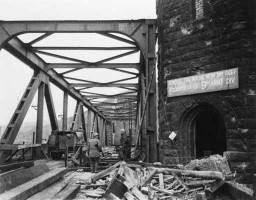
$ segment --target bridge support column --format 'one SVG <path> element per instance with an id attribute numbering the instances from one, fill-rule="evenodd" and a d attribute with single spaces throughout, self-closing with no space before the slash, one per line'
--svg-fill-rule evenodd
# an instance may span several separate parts
<path id="1" fill-rule="evenodd" d="M 63 132 L 65 130 L 67 130 L 67 123 L 68 107 L 68 92 L 64 91 L 63 96 L 63 115 L 62 124 L 62 128 Z"/>
<path id="2" fill-rule="evenodd" d="M 45 83 L 43 82 L 41 82 L 38 89 L 38 96 L 37 111 L 37 115 L 36 132 L 36 144 L 42 144 L 43 126 L 44 107 L 44 101 L 45 87 Z M 39 148 L 37 148 L 35 152 L 36 155 L 35 156 L 36 158 L 40 158 L 41 149 Z"/>
<path id="3" fill-rule="evenodd" d="M 156 66 L 155 59 L 155 54 L 156 32 L 156 28 L 154 24 L 149 24 L 147 27 L 147 33 L 146 37 L 147 43 L 147 48 L 146 69 L 146 88 L 149 88 L 148 94 L 147 111 L 147 130 L 148 144 L 149 146 L 147 154 L 149 156 L 148 159 L 149 162 L 155 162 L 158 160 L 157 155 L 157 123 L 156 125 L 157 117 L 157 104 L 156 99 L 157 101 L 156 94 L 156 75 L 155 71 L 156 69 L 155 64 Z"/>

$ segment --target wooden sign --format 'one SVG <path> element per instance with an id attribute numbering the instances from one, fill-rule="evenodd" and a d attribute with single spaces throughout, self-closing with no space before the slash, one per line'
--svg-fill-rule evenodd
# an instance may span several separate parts
<path id="1" fill-rule="evenodd" d="M 238 69 L 239 68 L 232 68 L 234 69 L 225 70 L 209 73 L 182 78 L 170 80 L 167 81 L 167 96 L 170 97 L 181 96 L 186 95 L 203 93 L 217 91 L 233 89 L 239 88 Z"/>

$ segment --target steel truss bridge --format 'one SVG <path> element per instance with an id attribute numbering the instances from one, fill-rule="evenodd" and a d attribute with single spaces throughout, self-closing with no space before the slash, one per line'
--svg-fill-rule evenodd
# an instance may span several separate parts
<path id="1" fill-rule="evenodd" d="M 67 127 L 68 96 L 74 98 L 77 102 L 75 109 L 71 128 L 74 129 L 78 118 L 82 119 L 83 130 L 90 136 L 96 123 L 101 133 L 101 139 L 103 143 L 106 136 L 104 131 L 107 125 L 116 120 L 131 120 L 135 123 L 136 144 L 140 146 L 146 154 L 148 163 L 157 161 L 157 117 L 156 94 L 156 58 L 155 54 L 156 34 L 156 20 L 152 19 L 144 19 L 140 20 L 104 21 L 0 21 L 0 49 L 4 49 L 11 54 L 24 63 L 34 71 L 33 75 L 10 120 L 8 125 L 1 138 L 0 158 L 2 163 L 6 160 L 8 146 L 12 145 L 19 132 L 20 128 L 34 97 L 38 90 L 37 118 L 36 127 L 36 144 L 42 143 L 44 99 L 47 106 L 52 130 L 65 130 Z M 79 33 L 85 35 L 94 34 L 116 41 L 120 42 L 124 45 L 118 46 L 105 46 L 101 45 L 89 46 L 77 46 L 66 45 L 64 40 L 62 45 L 56 45 L 49 43 L 41 47 L 39 44 L 53 36 L 58 36 L 62 34 L 69 34 L 71 37 Z M 52 83 L 63 91 L 63 112 L 62 127 L 58 126 L 51 90 Z M 106 74 L 111 80 L 107 82 L 97 81 L 90 80 L 76 75 L 88 70 L 100 70 L 107 69 L 110 75 Z M 74 56 L 79 50 L 88 53 L 91 51 L 99 52 L 100 57 L 93 61 L 86 60 L 86 55 L 83 59 L 79 59 Z M 95 90 L 99 88 L 103 89 L 112 87 L 120 89 L 115 94 L 104 94 Z M 22 35 L 32 33 L 41 35 L 27 43 L 19 37 Z M 138 62 L 135 63 L 129 60 L 125 62 L 114 62 L 119 59 L 127 57 L 134 54 L 138 54 Z M 88 120 L 85 126 L 84 107 L 88 110 L 88 119 L 92 116 L 93 120 Z M 112 73 L 118 73 L 123 74 L 125 78 L 113 77 Z M 115 52 L 120 52 L 103 58 L 101 57 L 109 52 Z M 61 60 L 60 62 L 51 62 L 49 57 Z"/>

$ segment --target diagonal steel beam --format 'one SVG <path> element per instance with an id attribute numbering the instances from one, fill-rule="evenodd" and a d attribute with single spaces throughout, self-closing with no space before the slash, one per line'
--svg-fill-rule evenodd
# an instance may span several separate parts
<path id="1" fill-rule="evenodd" d="M 139 90 L 137 89 L 130 88 L 124 87 L 118 87 L 120 88 L 128 90 L 135 92 L 137 92 Z M 138 87 L 137 86 L 137 88 L 138 88 Z"/>
<path id="2" fill-rule="evenodd" d="M 37 53 L 49 56 L 63 59 L 76 62 L 88 64 L 92 64 L 91 63 L 83 60 L 73 58 L 60 55 L 47 52 L 36 50 L 32 50 L 36 53 Z"/>
<path id="3" fill-rule="evenodd" d="M 50 86 L 50 83 L 49 83 L 45 85 L 45 97 L 46 103 L 48 110 L 51 126 L 52 130 L 59 130 L 58 123 L 55 110 L 53 99 Z"/>
<path id="4" fill-rule="evenodd" d="M 119 71 L 120 72 L 129 74 L 137 76 L 140 74 L 136 73 L 124 70 L 118 69 L 110 69 L 108 70 L 112 70 Z"/>
<path id="5" fill-rule="evenodd" d="M 47 70 L 46 65 L 46 63 L 38 56 L 33 52 L 30 51 L 26 49 L 24 44 L 18 39 L 14 38 L 5 45 L 4 49 L 6 50 L 13 55 L 33 69 L 37 71 L 41 71 L 46 77 L 49 77 L 51 82 L 61 89 L 65 91 L 68 91 L 70 96 L 77 100 L 81 100 L 86 108 L 90 108 L 93 112 L 97 113 L 103 118 L 107 120 L 101 113 L 99 113 L 97 109 L 93 107 L 91 103 L 87 100 L 76 90 L 71 88 L 71 90 L 68 82 L 57 74 L 58 73 L 53 70 Z"/>
<path id="6" fill-rule="evenodd" d="M 2 143 L 13 144 L 23 122 L 32 102 L 36 92 L 41 82 L 42 77 L 42 73 L 36 74 L 38 73 L 34 73 L 22 97 L 5 131 L 3 134 L 0 142 Z M 0 156 L 1 158 L 1 153 Z"/>
<path id="7" fill-rule="evenodd" d="M 35 39 L 28 43 L 30 46 L 44 39 L 53 34 L 54 33 L 49 32 L 51 33 L 46 33 L 39 37 Z"/>
<path id="8" fill-rule="evenodd" d="M 136 79 L 138 76 L 135 76 L 133 77 L 122 79 L 117 80 L 108 82 L 106 84 L 116 83 L 125 81 L 130 80 Z"/>
<path id="9" fill-rule="evenodd" d="M 101 83 L 87 80 L 81 79 L 70 77 L 64 76 L 65 79 L 67 79 L 79 81 L 93 84 L 99 84 Z M 84 89 L 86 89 L 85 87 Z M 79 90 L 81 90 L 80 88 Z"/>
<path id="10" fill-rule="evenodd" d="M 44 54 L 56 57 L 73 61 L 83 63 L 83 64 L 86 63 L 89 65 L 94 65 L 96 66 L 105 62 L 111 61 L 116 59 L 119 58 L 124 57 L 131 54 L 135 53 L 139 51 L 139 49 L 134 49 L 136 50 L 131 51 L 121 54 L 111 57 L 105 59 L 92 63 L 81 60 L 68 57 L 62 56 L 56 54 L 48 53 L 36 50 L 34 51 L 43 54 Z M 65 72 L 59 74 L 65 74 L 80 70 L 82 68 L 78 68 L 70 70 L 69 70 Z M 122 71 L 120 70 L 112 68 L 108 68 L 110 69 L 108 70 Z M 135 74 L 124 70 L 121 70 L 125 73 L 133 74 Z"/>
<path id="11" fill-rule="evenodd" d="M 106 32 L 104 33 L 97 33 L 106 37 L 107 37 L 117 40 L 123 42 L 133 45 L 136 45 L 136 43 L 127 39 L 114 35 Z"/>
<path id="12" fill-rule="evenodd" d="M 94 63 L 92 64 L 96 64 L 95 65 L 110 61 L 123 57 L 133 54 L 139 51 L 139 49 L 134 49 L 136 50 L 131 51 L 121 54 L 114 56 L 104 59 L 101 60 Z"/>

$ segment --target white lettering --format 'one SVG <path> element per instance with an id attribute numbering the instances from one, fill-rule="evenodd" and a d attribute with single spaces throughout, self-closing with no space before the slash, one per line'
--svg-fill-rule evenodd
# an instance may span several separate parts
<path id="1" fill-rule="evenodd" d="M 226 84 L 231 84 L 235 82 L 235 77 L 231 77 L 233 78 L 227 78 L 226 80 Z"/>

